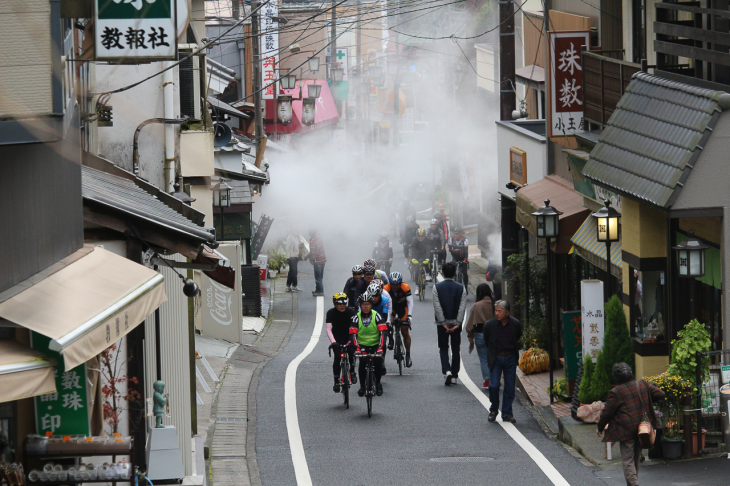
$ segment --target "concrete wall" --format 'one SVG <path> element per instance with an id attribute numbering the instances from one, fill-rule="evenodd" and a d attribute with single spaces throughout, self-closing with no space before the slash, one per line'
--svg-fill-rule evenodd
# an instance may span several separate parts
<path id="1" fill-rule="evenodd" d="M 515 122 L 497 122 L 497 143 L 498 191 L 511 198 L 515 197 L 515 192 L 504 187 L 509 182 L 510 166 L 510 147 L 514 147 L 527 152 L 527 178 L 528 184 L 541 180 L 547 173 L 546 149 L 543 136 L 541 141 L 539 136 L 522 128 Z"/>
<path id="2" fill-rule="evenodd" d="M 3 54 L 0 58 L 0 116 L 15 115 L 48 114 L 53 112 L 53 105 L 51 39 L 51 2 L 47 0 L 3 0 L 0 4 L 0 44 L 4 46 Z"/>

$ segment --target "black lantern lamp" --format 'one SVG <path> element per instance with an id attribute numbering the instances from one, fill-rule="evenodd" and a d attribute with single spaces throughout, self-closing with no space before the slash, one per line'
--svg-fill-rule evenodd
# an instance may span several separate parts
<path id="1" fill-rule="evenodd" d="M 591 216 L 596 219 L 596 236 L 598 242 L 602 242 L 606 244 L 607 278 L 607 285 L 609 292 L 609 296 L 612 293 L 611 288 L 611 243 L 620 241 L 620 222 L 621 214 L 612 207 L 609 199 L 604 200 L 605 206 Z"/>
<path id="2" fill-rule="evenodd" d="M 213 193 L 213 206 L 223 208 L 230 206 L 230 193 L 232 189 L 225 181 L 224 179 L 220 179 L 218 183 L 212 187 Z"/>
<path id="3" fill-rule="evenodd" d="M 694 236 L 694 231 L 688 231 L 688 239 L 673 247 L 673 250 L 677 251 L 678 261 L 678 273 L 679 277 L 688 278 L 696 278 L 705 276 L 705 251 L 710 247 Z"/>
<path id="4" fill-rule="evenodd" d="M 550 202 L 547 198 L 544 202 L 545 205 L 531 215 L 535 217 L 536 223 L 536 228 L 537 238 L 546 238 L 547 248 L 547 260 L 548 290 L 547 294 L 548 338 L 549 371 L 550 403 L 553 401 L 552 391 L 553 387 L 553 352 L 554 348 L 553 337 L 552 292 L 550 291 L 552 275 L 551 240 L 558 237 L 559 233 L 559 216 L 563 214 L 555 208 L 550 206 Z"/>

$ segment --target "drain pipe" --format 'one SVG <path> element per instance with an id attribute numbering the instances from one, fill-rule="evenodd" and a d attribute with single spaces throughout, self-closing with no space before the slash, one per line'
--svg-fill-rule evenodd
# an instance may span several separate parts
<path id="1" fill-rule="evenodd" d="M 133 172 L 136 176 L 140 176 L 139 163 L 139 145 L 138 141 L 141 130 L 143 128 L 147 125 L 154 123 L 159 123 L 169 125 L 165 128 L 171 128 L 173 131 L 173 136 L 170 140 L 172 141 L 172 157 L 173 159 L 175 154 L 174 131 L 174 127 L 171 125 L 178 125 L 186 122 L 189 119 L 161 118 L 152 118 L 142 122 L 135 130 L 133 141 Z M 168 183 L 167 178 L 169 173 L 167 171 L 168 167 L 167 152 L 167 136 L 165 142 L 166 142 L 165 178 L 166 188 Z"/>
<path id="2" fill-rule="evenodd" d="M 175 127 L 171 124 L 166 124 L 164 129 L 165 145 L 164 176 L 164 192 L 168 193 L 172 193 L 175 180 L 172 170 L 172 165 L 175 158 Z M 169 119 L 175 118 L 174 99 L 174 82 L 173 69 L 169 69 L 164 72 L 162 77 L 164 118 Z M 171 66 L 172 61 L 167 61 L 163 64 L 166 69 Z"/>

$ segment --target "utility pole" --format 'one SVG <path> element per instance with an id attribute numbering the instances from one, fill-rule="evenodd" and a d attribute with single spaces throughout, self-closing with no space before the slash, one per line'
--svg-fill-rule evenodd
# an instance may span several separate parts
<path id="1" fill-rule="evenodd" d="M 500 120 L 512 120 L 512 113 L 516 108 L 515 77 L 515 9 L 513 0 L 499 0 L 500 42 L 500 77 L 499 81 L 500 97 Z"/>
<path id="2" fill-rule="evenodd" d="M 331 13 L 331 35 L 330 54 L 331 52 L 330 62 L 334 64 L 330 64 L 330 73 L 331 85 L 333 92 L 333 96 L 335 100 L 335 105 L 340 116 L 342 112 L 340 106 L 340 100 L 337 99 L 336 82 L 332 73 L 332 69 L 337 68 L 336 64 L 338 60 L 337 55 L 337 40 L 336 17 L 336 0 L 332 0 Z"/>
<path id="3" fill-rule="evenodd" d="M 399 146 L 400 130 L 400 124 L 401 120 L 400 115 L 400 101 L 399 97 L 400 89 L 400 80 L 401 82 L 400 73 L 400 46 L 398 40 L 398 32 L 395 33 L 396 39 L 395 43 L 396 53 L 396 60 L 398 68 L 395 73 L 393 94 L 394 94 L 394 120 L 393 140 L 396 147 Z M 396 4 L 396 12 L 394 18 L 394 26 L 398 25 L 399 11 L 399 1 Z"/>
<path id="4" fill-rule="evenodd" d="M 363 109 L 362 99 L 363 95 L 363 91 L 360 87 L 363 82 L 363 77 L 362 73 L 363 69 L 363 65 L 361 47 L 361 25 L 362 21 L 361 12 L 361 0 L 357 0 L 357 18 L 358 20 L 356 34 L 356 64 L 359 81 L 357 94 L 355 98 L 357 102 L 356 111 L 357 109 L 357 116 L 360 120 L 364 118 L 362 111 Z"/>
<path id="5" fill-rule="evenodd" d="M 256 114 L 255 119 L 255 138 L 259 145 L 257 147 L 257 154 L 260 150 L 261 146 L 261 140 L 265 138 L 264 121 L 264 116 L 261 101 L 261 68 L 259 20 L 260 16 L 257 10 L 259 4 L 258 0 L 251 0 L 252 18 L 252 43 L 253 59 L 254 109 Z"/>

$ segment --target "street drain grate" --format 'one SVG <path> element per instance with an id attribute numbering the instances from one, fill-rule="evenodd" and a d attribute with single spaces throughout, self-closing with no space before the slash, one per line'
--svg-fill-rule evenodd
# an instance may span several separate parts
<path id="1" fill-rule="evenodd" d="M 487 457 L 441 457 L 439 458 L 432 458 L 429 460 L 433 462 L 448 463 L 477 463 L 493 461 L 495 458 Z"/>

